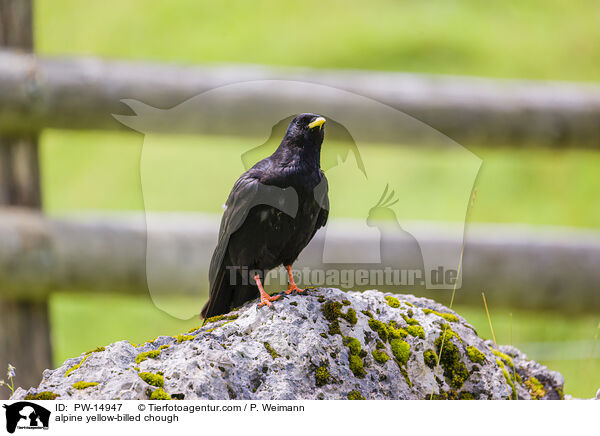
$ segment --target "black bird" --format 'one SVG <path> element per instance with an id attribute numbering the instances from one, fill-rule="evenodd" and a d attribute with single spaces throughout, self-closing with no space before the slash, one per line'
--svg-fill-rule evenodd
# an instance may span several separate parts
<path id="1" fill-rule="evenodd" d="M 210 291 L 209 299 L 200 314 L 205 318 L 225 313 L 260 295 L 260 306 L 269 305 L 280 296 L 269 296 L 261 285 L 265 272 L 283 264 L 288 271 L 289 283 L 287 293 L 303 291 L 295 284 L 290 267 L 319 229 L 327 223 L 329 206 L 327 181 L 320 167 L 320 155 L 324 134 L 325 117 L 310 113 L 297 115 L 290 123 L 283 139 L 276 151 L 270 156 L 258 162 L 237 180 L 226 202 L 217 245 L 212 258 L 209 271 Z"/>

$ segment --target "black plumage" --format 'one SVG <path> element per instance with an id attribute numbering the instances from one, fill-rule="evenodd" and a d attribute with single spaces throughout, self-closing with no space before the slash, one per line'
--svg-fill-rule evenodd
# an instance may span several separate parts
<path id="1" fill-rule="evenodd" d="M 273 298 L 269 298 L 260 285 L 264 272 L 283 264 L 290 271 L 291 265 L 310 241 L 318 229 L 326 224 L 329 210 L 327 179 L 320 167 L 320 155 L 324 134 L 324 118 L 316 114 L 306 113 L 297 116 L 292 120 L 280 145 L 272 155 L 258 162 L 237 180 L 226 202 L 220 229 L 218 242 L 212 257 L 209 274 L 210 288 L 209 299 L 201 313 L 204 318 L 226 313 L 245 302 L 261 296 L 261 304 L 270 305 Z M 241 275 L 257 269 L 256 285 L 253 279 Z M 287 291 L 298 290 L 290 273 L 290 285 Z"/>

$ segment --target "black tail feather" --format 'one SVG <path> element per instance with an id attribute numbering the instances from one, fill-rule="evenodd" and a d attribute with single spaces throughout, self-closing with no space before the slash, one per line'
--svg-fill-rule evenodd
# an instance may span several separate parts
<path id="1" fill-rule="evenodd" d="M 242 285 L 241 277 L 238 275 L 236 282 L 231 285 L 229 272 L 225 267 L 221 267 L 218 272 L 212 285 L 210 290 L 209 299 L 201 311 L 201 317 L 205 319 L 230 312 L 234 308 L 239 307 L 248 301 L 257 298 L 259 295 L 258 289 L 254 284 Z"/>

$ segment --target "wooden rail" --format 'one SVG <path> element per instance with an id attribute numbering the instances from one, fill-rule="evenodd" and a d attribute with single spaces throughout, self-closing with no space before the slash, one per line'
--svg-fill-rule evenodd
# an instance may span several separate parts
<path id="1" fill-rule="evenodd" d="M 330 86 L 371 98 L 400 110 L 422 121 L 459 142 L 514 145 L 539 144 L 554 146 L 600 147 L 600 85 L 553 82 L 540 82 L 358 71 L 325 71 L 285 68 L 270 68 L 254 66 L 189 67 L 91 58 L 40 57 L 18 52 L 0 52 L 0 132 L 7 134 L 30 134 L 45 128 L 78 129 L 126 129 L 110 114 L 131 114 L 130 110 L 121 103 L 120 99 L 135 99 L 157 108 L 170 108 L 201 93 L 227 84 L 268 79 L 290 80 Z M 247 88 L 236 91 L 234 98 L 216 99 L 205 112 L 192 112 L 154 127 L 160 130 L 252 136 L 255 132 L 256 118 L 269 108 L 278 109 L 283 102 L 296 101 L 304 108 L 323 108 L 337 113 L 358 112 L 344 99 L 325 92 L 296 93 L 274 86 L 264 86 L 259 92 Z M 388 125 L 365 131 L 364 138 L 371 141 L 396 142 L 398 138 L 390 137 Z M 407 140 L 419 140 L 419 135 Z"/>
<path id="2" fill-rule="evenodd" d="M 199 214 L 178 215 L 168 214 L 154 216 L 149 228 L 144 214 L 119 216 L 93 216 L 49 219 L 30 211 L 0 212 L 0 286 L 6 298 L 29 301 L 44 301 L 52 291 L 95 292 L 112 292 L 148 295 L 146 253 L 151 255 L 151 276 L 161 278 L 150 287 L 153 295 L 183 294 L 204 296 L 209 260 L 216 241 L 219 217 Z M 457 302 L 480 305 L 481 291 L 485 291 L 489 302 L 500 305 L 538 310 L 551 309 L 574 313 L 600 310 L 600 273 L 597 267 L 600 263 L 600 231 L 558 228 L 544 228 L 515 225 L 495 225 L 471 224 L 467 231 L 462 289 L 458 291 Z M 328 243 L 341 253 L 355 252 L 373 249 L 364 244 L 359 224 L 345 224 L 345 231 L 328 235 Z M 418 242 L 431 244 L 442 252 L 457 243 L 451 237 L 453 228 L 446 224 L 422 223 L 421 235 L 428 235 Z M 321 262 L 324 233 L 320 231 L 294 267 L 324 268 Z M 415 290 L 417 294 L 443 300 L 449 297 L 449 291 L 429 290 Z M 358 264 L 354 268 L 373 268 L 370 264 Z M 147 251 L 148 243 L 152 244 L 152 251 Z"/>

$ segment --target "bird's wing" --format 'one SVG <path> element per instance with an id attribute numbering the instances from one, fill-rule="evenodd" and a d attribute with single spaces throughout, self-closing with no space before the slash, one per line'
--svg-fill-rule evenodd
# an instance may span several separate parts
<path id="1" fill-rule="evenodd" d="M 314 192 L 315 199 L 321 207 L 321 209 L 316 221 L 314 230 L 311 239 L 319 228 L 323 227 L 327 223 L 330 205 L 328 195 L 328 182 L 323 172 L 322 174 L 322 179 L 320 183 L 315 187 Z"/>
<path id="2" fill-rule="evenodd" d="M 279 188 L 275 186 L 263 184 L 255 177 L 244 174 L 236 182 L 225 204 L 225 209 L 221 223 L 218 242 L 212 257 L 209 273 L 209 279 L 212 287 L 213 281 L 221 265 L 228 246 L 230 236 L 243 225 L 249 212 L 254 206 L 263 205 L 268 205 L 278 209 L 295 218 L 298 208 L 298 196 L 293 188 Z"/>

